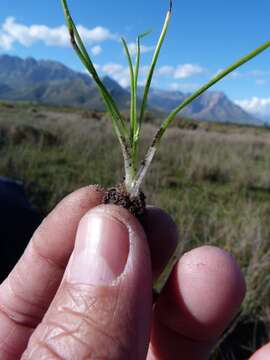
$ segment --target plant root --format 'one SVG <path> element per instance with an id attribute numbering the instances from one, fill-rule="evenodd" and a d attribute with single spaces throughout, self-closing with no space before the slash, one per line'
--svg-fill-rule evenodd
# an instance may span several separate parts
<path id="1" fill-rule="evenodd" d="M 146 198 L 143 192 L 140 192 L 138 196 L 132 196 L 126 189 L 125 185 L 122 183 L 115 187 L 107 189 L 103 198 L 103 203 L 106 204 L 112 204 L 124 207 L 126 209 L 132 214 L 139 219 L 144 213 L 145 212 L 146 202 Z"/>

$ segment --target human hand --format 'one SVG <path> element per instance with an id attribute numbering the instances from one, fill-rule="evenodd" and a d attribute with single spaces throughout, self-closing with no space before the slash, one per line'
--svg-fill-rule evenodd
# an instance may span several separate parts
<path id="1" fill-rule="evenodd" d="M 223 250 L 208 246 L 197 248 L 184 255 L 175 267 L 153 310 L 152 305 L 152 274 L 157 275 L 168 260 L 177 242 L 176 228 L 169 216 L 157 208 L 148 208 L 144 221 L 144 230 L 137 220 L 123 208 L 109 205 L 100 205 L 103 194 L 101 190 L 87 187 L 79 190 L 65 198 L 48 216 L 36 231 L 25 252 L 9 276 L 0 286 L 0 356 L 1 360 L 28 359 L 135 359 L 160 360 L 171 359 L 207 359 L 212 347 L 228 323 L 236 313 L 245 294 L 245 284 L 241 273 L 233 258 Z M 252 360 L 266 359 L 270 349 L 266 347 L 254 355 Z"/>

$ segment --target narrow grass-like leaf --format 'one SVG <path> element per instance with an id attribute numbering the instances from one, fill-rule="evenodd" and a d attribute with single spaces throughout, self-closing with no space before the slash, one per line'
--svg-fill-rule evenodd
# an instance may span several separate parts
<path id="1" fill-rule="evenodd" d="M 169 9 L 167 13 L 163 27 L 157 44 L 154 53 L 149 70 L 145 86 L 144 91 L 141 107 L 139 121 L 139 126 L 141 126 L 144 116 L 145 111 L 147 104 L 148 96 L 152 80 L 152 79 L 156 65 L 160 51 L 166 35 L 172 11 L 172 1 L 170 1 Z"/>
<path id="2" fill-rule="evenodd" d="M 114 129 L 118 128 L 117 132 L 120 132 L 122 138 L 126 138 L 127 134 L 127 130 L 126 125 L 124 121 L 116 104 L 108 91 L 100 79 L 93 64 L 83 43 L 72 18 L 69 11 L 66 0 L 61 0 L 70 35 L 72 45 L 79 57 L 82 62 L 92 76 L 97 85 L 100 92 L 104 100 L 106 106 L 108 110 L 111 114 L 114 122 Z"/>
<path id="3" fill-rule="evenodd" d="M 136 105 L 135 100 L 136 94 L 135 89 L 136 91 L 135 83 L 135 79 L 133 65 L 131 55 L 126 41 L 122 36 L 121 39 L 124 49 L 128 62 L 130 74 L 130 90 L 131 94 L 130 105 L 130 138 L 131 142 L 133 142 L 137 119 L 136 118 Z"/>
<path id="4" fill-rule="evenodd" d="M 139 137 L 140 127 L 138 123 L 137 114 L 137 94 L 138 82 L 140 63 L 140 55 L 141 57 L 140 43 L 141 37 L 145 35 L 143 34 L 142 34 L 137 37 L 137 39 L 136 58 L 134 74 L 134 91 L 135 95 L 134 102 L 135 115 L 136 119 L 136 126 L 135 124 L 133 139 L 132 150 L 134 158 L 134 161 L 136 165 L 136 171 L 137 169 L 138 147 L 138 143 Z"/>
<path id="5" fill-rule="evenodd" d="M 141 34 L 137 37 L 137 42 L 136 57 L 136 61 L 134 75 L 135 90 L 136 98 L 136 115 L 137 113 L 137 96 L 138 84 L 139 70 L 140 66 L 141 48 L 141 40 L 145 37 L 150 34 L 151 31 L 148 31 Z M 135 133 L 135 142 L 138 143 L 140 132 L 141 127 L 141 123 L 137 121 L 137 125 Z"/>
<path id="6" fill-rule="evenodd" d="M 130 91 L 131 95 L 130 106 L 130 146 L 132 154 L 132 164 L 134 175 L 137 170 L 137 148 L 139 137 L 139 132 L 140 128 L 138 123 L 137 114 L 137 94 L 138 82 L 140 63 L 140 57 L 141 53 L 140 48 L 140 43 L 141 39 L 149 34 L 149 31 L 139 35 L 137 38 L 136 54 L 136 58 L 135 67 L 133 66 L 132 57 L 126 41 L 122 36 L 121 39 L 124 49 L 128 62 L 130 74 Z"/>
<path id="7" fill-rule="evenodd" d="M 137 95 L 136 90 L 135 77 L 132 60 L 131 55 L 126 41 L 122 36 L 121 39 L 124 49 L 128 62 L 130 74 L 130 132 L 129 136 L 130 142 L 130 147 L 132 155 L 131 157 L 132 161 L 132 169 L 133 177 L 134 175 L 135 177 L 137 168 L 136 167 L 136 156 L 134 153 L 135 145 L 134 147 L 134 142 L 135 134 L 137 127 L 136 95 Z"/>
<path id="8" fill-rule="evenodd" d="M 137 169 L 138 147 L 141 125 L 138 121 L 137 114 L 137 101 L 138 83 L 139 71 L 140 67 L 141 47 L 141 39 L 142 39 L 147 36 L 150 32 L 151 31 L 148 31 L 141 34 L 137 37 L 136 60 L 134 74 L 134 95 L 135 93 L 134 102 L 134 109 L 136 122 L 135 123 L 133 139 L 132 150 L 134 158 L 134 162 L 136 165 L 136 171 Z"/>

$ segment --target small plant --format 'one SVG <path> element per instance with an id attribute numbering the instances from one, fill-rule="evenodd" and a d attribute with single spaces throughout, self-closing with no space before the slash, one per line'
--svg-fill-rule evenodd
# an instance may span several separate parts
<path id="1" fill-rule="evenodd" d="M 141 52 L 141 41 L 149 32 L 141 34 L 137 37 L 137 47 L 135 65 L 133 62 L 126 40 L 121 38 L 124 50 L 127 57 L 130 73 L 130 120 L 129 124 L 123 117 L 118 108 L 114 100 L 100 78 L 93 64 L 72 18 L 66 0 L 61 0 L 63 7 L 72 45 L 84 65 L 96 83 L 106 106 L 107 110 L 110 114 L 114 130 L 121 147 L 124 161 L 124 170 L 125 174 L 124 181 L 121 185 L 107 191 L 104 201 L 106 203 L 113 203 L 121 205 L 127 208 L 134 214 L 138 216 L 143 213 L 145 205 L 145 199 L 141 190 L 141 186 L 164 134 L 178 113 L 208 89 L 230 73 L 259 54 L 270 46 L 270 41 L 268 41 L 227 68 L 220 72 L 204 85 L 187 98 L 176 108 L 168 115 L 156 133 L 143 160 L 141 162 L 138 157 L 138 150 L 142 126 L 146 109 L 150 86 L 160 51 L 166 35 L 172 12 L 172 0 L 169 1 L 169 7 L 161 33 L 155 49 L 149 70 L 142 98 L 139 107 L 138 100 L 137 91 Z"/>

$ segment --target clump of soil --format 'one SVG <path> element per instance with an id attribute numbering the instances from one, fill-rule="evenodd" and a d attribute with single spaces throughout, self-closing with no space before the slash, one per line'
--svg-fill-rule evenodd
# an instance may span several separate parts
<path id="1" fill-rule="evenodd" d="M 116 186 L 117 187 L 110 188 L 106 191 L 103 199 L 103 203 L 106 204 L 112 204 L 124 207 L 126 209 L 132 213 L 132 214 L 138 218 L 139 218 L 144 214 L 146 205 L 146 201 L 145 203 L 146 198 L 143 192 L 140 192 L 138 196 L 133 196 L 128 193 L 126 189 L 124 184 L 123 183 Z"/>

